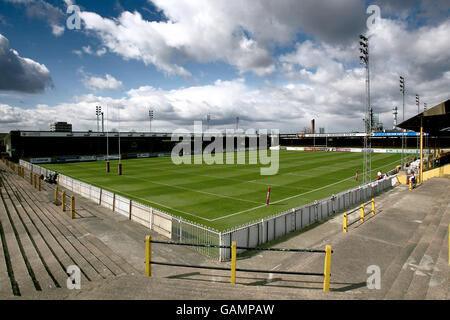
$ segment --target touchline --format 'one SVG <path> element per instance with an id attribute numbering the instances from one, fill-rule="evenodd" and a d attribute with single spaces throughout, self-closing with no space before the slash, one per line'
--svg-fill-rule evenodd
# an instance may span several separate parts
<path id="1" fill-rule="evenodd" d="M 267 142 L 269 135 L 273 146 L 279 146 L 279 129 L 271 129 L 270 136 L 267 129 L 261 129 L 257 131 L 253 129 L 248 129 L 245 131 L 241 129 L 226 129 L 222 131 L 214 129 L 209 129 L 203 132 L 203 126 L 201 121 L 195 121 L 193 134 L 189 131 L 183 128 L 174 130 L 171 136 L 171 141 L 179 141 L 172 150 L 171 155 L 172 162 L 176 165 L 186 164 L 211 165 L 215 164 L 262 165 L 270 165 L 267 167 L 260 167 L 260 175 L 274 175 L 278 173 L 279 167 L 279 152 L 278 148 L 272 148 L 269 153 Z M 246 156 L 245 150 L 249 150 L 248 163 Z M 205 141 L 210 143 L 203 148 Z M 246 148 L 246 141 L 248 141 L 248 148 Z M 194 151 L 192 149 L 192 138 L 193 142 Z M 238 151 L 235 158 L 235 151 Z"/>

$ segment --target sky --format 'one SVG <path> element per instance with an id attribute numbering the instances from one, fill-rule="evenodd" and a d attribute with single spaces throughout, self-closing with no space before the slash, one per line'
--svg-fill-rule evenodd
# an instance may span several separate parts
<path id="1" fill-rule="evenodd" d="M 450 98 L 450 2 L 446 0 L 387 1 L 335 0 L 213 0 L 0 0 L 0 133 L 15 130 L 49 130 L 50 123 L 60 121 L 72 122 L 74 131 L 97 130 L 96 106 L 101 106 L 107 130 L 150 131 L 149 110 L 154 110 L 152 131 L 167 132 L 177 129 L 192 130 L 195 121 L 205 121 L 209 113 L 211 127 L 218 129 L 234 128 L 238 116 L 240 129 L 276 129 L 283 133 L 299 133 L 315 119 L 317 128 L 325 128 L 325 132 L 363 131 L 365 106 L 365 66 L 360 64 L 359 35 L 363 34 L 369 39 L 371 99 L 373 109 L 388 130 L 393 126 L 392 108 L 399 107 L 399 121 L 417 115 L 416 93 L 420 98 L 419 112 L 423 111 L 425 102 L 429 108 Z M 404 76 L 406 84 L 406 101 L 404 115 L 398 76 Z"/>

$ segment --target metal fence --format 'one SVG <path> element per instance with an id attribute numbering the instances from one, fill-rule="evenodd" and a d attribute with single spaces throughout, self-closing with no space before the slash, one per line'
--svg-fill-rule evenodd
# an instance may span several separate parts
<path id="1" fill-rule="evenodd" d="M 221 245 L 230 245 L 234 240 L 240 246 L 251 247 L 255 247 L 274 240 L 287 234 L 301 229 L 351 207 L 357 205 L 370 199 L 383 191 L 393 187 L 396 183 L 396 176 L 390 176 L 383 179 L 372 182 L 366 185 L 355 188 L 304 206 L 287 211 L 278 215 L 263 219 L 221 234 Z M 229 249 L 221 249 L 220 255 L 221 260 L 227 260 L 231 258 L 231 253 Z M 240 254 L 243 250 L 238 251 Z"/>
<path id="2" fill-rule="evenodd" d="M 88 184 L 66 176 L 59 174 L 58 179 L 59 185 L 125 217 L 142 225 L 174 241 L 195 244 L 205 244 L 217 246 L 231 246 L 232 242 L 236 241 L 238 247 L 253 248 L 274 240 L 287 234 L 301 229 L 351 207 L 366 201 L 383 191 L 388 189 L 396 184 L 396 176 L 391 176 L 338 194 L 304 206 L 292 209 L 288 211 L 223 232 L 185 220 L 180 217 L 176 217 L 159 209 L 154 208 L 103 189 Z M 223 261 L 229 260 L 231 256 L 231 249 L 210 247 L 194 247 L 200 252 L 210 257 Z M 36 165 L 20 160 L 20 164 L 31 172 L 41 175 L 53 174 L 54 172 Z M 241 248 L 238 253 L 244 252 Z"/>

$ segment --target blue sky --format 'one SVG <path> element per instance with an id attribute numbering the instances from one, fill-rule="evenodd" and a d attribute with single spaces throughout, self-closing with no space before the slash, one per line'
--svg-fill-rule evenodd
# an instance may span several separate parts
<path id="1" fill-rule="evenodd" d="M 95 129 L 95 105 L 114 110 L 120 107 L 124 119 L 120 129 L 141 131 L 148 129 L 148 108 L 155 109 L 154 130 L 165 131 L 192 126 L 194 120 L 203 120 L 209 112 L 217 128 L 233 127 L 235 117 L 240 116 L 242 126 L 249 128 L 279 129 L 283 132 L 297 132 L 308 126 L 312 117 L 328 132 L 361 130 L 364 107 L 364 72 L 359 63 L 358 34 L 370 35 L 373 108 L 388 129 L 392 126 L 392 108 L 401 104 L 397 78 L 402 74 L 407 80 L 407 116 L 415 115 L 415 93 L 430 106 L 449 98 L 450 76 L 449 1 L 334 1 L 239 1 L 137 0 L 96 1 L 68 0 L 0 0 L 0 60 L 6 71 L 0 74 L 0 132 L 16 129 L 47 130 L 51 121 L 70 121 L 76 130 Z M 65 12 L 70 4 L 80 7 L 81 30 L 68 30 L 66 20 L 71 16 Z M 365 24 L 370 15 L 365 10 L 372 4 L 379 6 L 381 15 L 371 30 Z M 111 126 L 115 126 L 114 112 L 111 110 Z"/>

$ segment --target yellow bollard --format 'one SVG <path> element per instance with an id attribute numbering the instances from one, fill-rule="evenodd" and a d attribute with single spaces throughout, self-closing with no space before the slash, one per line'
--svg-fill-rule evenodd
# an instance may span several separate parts
<path id="1" fill-rule="evenodd" d="M 360 221 L 363 222 L 364 222 L 364 213 L 365 215 L 364 208 L 364 204 L 361 205 Z"/>
<path id="2" fill-rule="evenodd" d="M 324 265 L 324 275 L 323 290 L 324 292 L 328 292 L 330 288 L 331 267 L 331 258 L 332 250 L 331 246 L 327 245 L 325 251 L 326 251 Z"/>
<path id="3" fill-rule="evenodd" d="M 348 232 L 348 221 L 347 214 L 345 211 L 343 221 L 343 232 L 346 233 Z"/>
<path id="4" fill-rule="evenodd" d="M 75 198 L 73 195 L 71 198 L 71 219 L 75 219 Z"/>
<path id="5" fill-rule="evenodd" d="M 66 198 L 65 190 L 63 190 L 62 193 L 62 211 L 65 212 L 66 210 L 66 202 L 65 198 Z"/>
<path id="6" fill-rule="evenodd" d="M 58 196 L 59 192 L 58 187 L 57 185 L 55 189 L 54 200 L 54 204 L 57 205 L 58 205 Z"/>
<path id="7" fill-rule="evenodd" d="M 237 245 L 235 241 L 234 242 L 233 240 L 231 250 L 232 248 L 231 267 L 231 282 L 232 284 L 236 284 L 236 247 Z"/>
<path id="8" fill-rule="evenodd" d="M 145 274 L 147 277 L 151 277 L 151 236 L 146 236 L 145 253 Z"/>
<path id="9" fill-rule="evenodd" d="M 412 183 L 410 179 L 409 184 L 409 190 L 412 190 Z"/>
<path id="10" fill-rule="evenodd" d="M 372 205 L 371 210 L 371 214 L 374 215 L 375 215 L 375 199 L 373 198 L 371 202 L 373 203 L 371 203 Z"/>
<path id="11" fill-rule="evenodd" d="M 34 187 L 36 190 L 37 186 L 37 176 L 38 175 L 34 174 Z"/>

